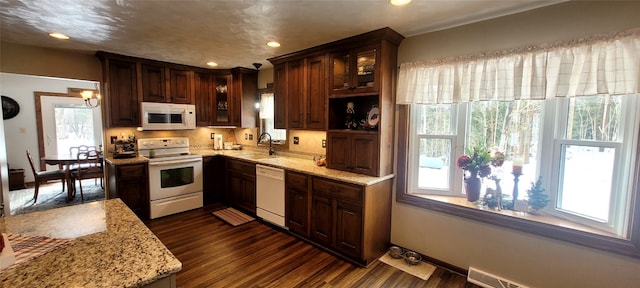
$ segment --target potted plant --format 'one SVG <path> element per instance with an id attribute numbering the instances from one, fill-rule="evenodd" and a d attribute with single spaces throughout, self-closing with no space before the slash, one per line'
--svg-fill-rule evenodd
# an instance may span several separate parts
<path id="1" fill-rule="evenodd" d="M 496 151 L 492 154 L 485 146 L 474 146 L 467 149 L 467 154 L 460 156 L 457 160 L 457 166 L 469 173 L 465 177 L 465 189 L 468 201 L 473 202 L 477 201 L 479 198 L 481 187 L 481 179 L 492 174 L 491 166 L 500 167 L 504 162 L 504 153 Z"/>
<path id="2" fill-rule="evenodd" d="M 536 215 L 540 213 L 539 211 L 547 205 L 549 201 L 549 196 L 545 193 L 545 189 L 542 186 L 541 177 L 539 177 L 535 183 L 531 181 L 531 188 L 527 190 L 528 198 L 528 202 L 530 209 L 529 213 Z"/>

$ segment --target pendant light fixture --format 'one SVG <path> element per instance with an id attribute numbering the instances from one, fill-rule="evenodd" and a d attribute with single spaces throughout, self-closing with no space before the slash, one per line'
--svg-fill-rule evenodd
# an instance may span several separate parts
<path id="1" fill-rule="evenodd" d="M 97 81 L 95 84 L 94 82 L 95 88 L 95 90 L 82 90 L 81 95 L 87 107 L 95 108 L 100 106 L 101 98 L 99 87 Z"/>

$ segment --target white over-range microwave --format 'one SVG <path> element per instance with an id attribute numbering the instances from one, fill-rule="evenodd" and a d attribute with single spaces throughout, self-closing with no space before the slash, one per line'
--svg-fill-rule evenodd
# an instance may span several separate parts
<path id="1" fill-rule="evenodd" d="M 162 103 L 152 102 L 141 102 L 142 120 L 142 128 L 145 130 L 178 130 L 195 129 L 196 127 L 195 105 L 185 104 Z"/>

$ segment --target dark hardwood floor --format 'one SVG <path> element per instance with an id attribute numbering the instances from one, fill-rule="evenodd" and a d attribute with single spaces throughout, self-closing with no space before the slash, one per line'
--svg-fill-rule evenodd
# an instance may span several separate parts
<path id="1" fill-rule="evenodd" d="M 376 260 L 367 268 L 358 267 L 289 234 L 259 221 L 254 221 L 234 228 L 210 214 L 221 207 L 217 204 L 203 208 L 144 222 L 183 264 L 182 271 L 177 274 L 177 287 L 184 287 L 479 287 L 466 282 L 466 277 L 439 267 L 429 279 L 425 281 Z"/>

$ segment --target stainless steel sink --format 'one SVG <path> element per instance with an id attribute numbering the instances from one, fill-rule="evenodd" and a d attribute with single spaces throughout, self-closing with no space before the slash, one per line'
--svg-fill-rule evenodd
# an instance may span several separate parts
<path id="1" fill-rule="evenodd" d="M 244 153 L 242 154 L 238 154 L 234 156 L 236 157 L 255 160 L 269 158 L 273 158 L 277 157 L 274 155 L 270 155 L 262 153 Z"/>

